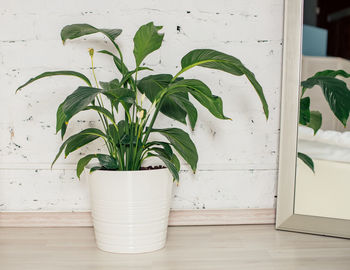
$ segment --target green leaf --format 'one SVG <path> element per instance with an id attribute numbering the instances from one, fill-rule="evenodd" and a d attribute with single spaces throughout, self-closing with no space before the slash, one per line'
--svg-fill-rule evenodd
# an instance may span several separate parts
<path id="1" fill-rule="evenodd" d="M 144 147 L 146 148 L 144 149 L 148 149 L 154 146 L 159 145 L 157 146 L 162 146 L 163 148 L 169 155 L 170 157 L 173 153 L 173 152 L 169 143 L 164 142 L 160 141 L 153 141 L 146 143 Z"/>
<path id="2" fill-rule="evenodd" d="M 194 79 L 185 79 L 172 84 L 171 84 L 167 92 L 167 95 L 173 95 L 171 94 L 182 92 L 189 93 L 196 99 L 205 107 L 216 117 L 220 119 L 231 119 L 224 115 L 223 110 L 223 106 L 221 98 L 212 94 L 209 88 L 202 82 L 198 80 Z"/>
<path id="3" fill-rule="evenodd" d="M 119 102 L 123 105 L 125 109 L 129 109 L 131 104 L 135 103 L 135 99 L 136 95 L 135 92 L 128 88 L 120 87 L 120 84 L 118 80 L 113 80 L 109 82 L 100 82 L 101 86 L 103 89 L 102 93 L 110 99 L 117 110 L 118 108 L 118 104 Z"/>
<path id="4" fill-rule="evenodd" d="M 309 97 L 305 97 L 300 99 L 300 108 L 299 123 L 303 125 L 307 125 L 309 123 L 310 119 L 310 99 Z"/>
<path id="5" fill-rule="evenodd" d="M 96 158 L 96 154 L 90 154 L 80 159 L 77 164 L 77 170 L 76 168 L 77 173 L 77 177 L 80 178 L 80 176 L 83 171 L 85 167 L 91 160 L 91 159 Z"/>
<path id="6" fill-rule="evenodd" d="M 124 120 L 122 120 L 117 123 L 119 124 L 117 124 L 120 136 L 121 137 L 124 135 L 127 127 L 127 122 Z"/>
<path id="7" fill-rule="evenodd" d="M 113 124 L 109 124 L 108 126 L 108 130 L 107 132 L 108 134 L 116 145 L 118 145 L 119 141 L 118 132 L 116 128 Z"/>
<path id="8" fill-rule="evenodd" d="M 178 158 L 174 153 L 171 158 L 171 162 L 173 163 L 179 173 L 180 170 L 180 162 Z"/>
<path id="9" fill-rule="evenodd" d="M 108 82 L 104 82 L 100 81 L 99 83 L 101 86 L 103 90 L 107 91 L 111 91 L 112 89 L 116 89 L 121 87 L 122 86 L 121 81 L 120 83 L 118 79 L 114 79 Z"/>
<path id="10" fill-rule="evenodd" d="M 127 103 L 132 104 L 135 102 L 135 92 L 130 89 L 117 86 L 117 84 L 100 82 L 101 86 L 104 90 L 103 92 L 102 90 L 102 94 L 106 95 L 109 99 L 119 102 L 123 102 Z"/>
<path id="11" fill-rule="evenodd" d="M 134 42 L 134 48 L 133 52 L 135 57 L 136 65 L 138 67 L 139 67 L 141 63 L 147 55 L 160 48 L 164 37 L 164 34 L 159 34 L 158 31 L 163 28 L 161 27 L 163 26 L 155 26 L 152 21 L 149 23 L 144 25 L 139 28 L 135 35 L 133 40 Z"/>
<path id="12" fill-rule="evenodd" d="M 95 166 L 90 169 L 90 173 L 91 173 L 97 170 L 101 170 L 104 168 L 100 166 Z"/>
<path id="13" fill-rule="evenodd" d="M 114 118 L 112 114 L 106 109 L 104 107 L 96 106 L 88 106 L 83 110 L 93 110 L 98 112 L 102 114 L 108 118 L 111 122 L 114 122 Z"/>
<path id="14" fill-rule="evenodd" d="M 106 50 L 102 50 L 97 52 L 112 56 L 113 58 L 113 60 L 117 68 L 120 72 L 121 74 L 125 74 L 129 72 L 127 67 L 126 67 L 124 63 L 121 62 L 120 58 L 115 55 L 112 53 Z M 129 79 L 130 83 L 133 83 L 133 79 L 131 76 Z"/>
<path id="15" fill-rule="evenodd" d="M 67 129 L 67 124 L 65 123 L 63 123 L 61 127 L 61 139 L 63 140 L 65 134 Z"/>
<path id="16" fill-rule="evenodd" d="M 102 154 L 98 154 L 96 155 L 100 163 L 103 167 L 104 168 L 110 170 L 117 170 L 119 166 L 117 160 L 112 157 L 113 156 Z"/>
<path id="17" fill-rule="evenodd" d="M 99 137 L 106 137 L 106 135 L 101 131 L 97 129 L 93 128 L 89 128 L 71 136 L 63 142 L 51 166 L 52 167 L 59 157 L 68 144 L 69 144 L 73 141 L 78 141 L 79 144 L 79 138 L 82 138 L 86 136 L 89 136 L 90 140 L 91 138 L 92 140 L 85 143 L 86 144 L 98 138 Z"/>
<path id="18" fill-rule="evenodd" d="M 312 128 L 314 131 L 314 136 L 320 128 L 322 124 L 322 114 L 318 111 L 311 111 L 310 114 L 310 120 L 306 127 L 308 127 Z"/>
<path id="19" fill-rule="evenodd" d="M 148 149 L 156 153 L 159 158 L 161 158 L 168 168 L 172 174 L 174 178 L 178 181 L 179 180 L 179 176 L 178 174 L 180 170 L 180 162 L 176 155 L 173 152 L 169 144 L 161 142 L 156 143 L 150 142 L 154 145 L 157 144 L 163 146 L 163 148 L 155 147 Z M 172 164 L 170 166 L 169 162 L 170 163 Z M 176 172 L 174 169 L 175 166 Z"/>
<path id="20" fill-rule="evenodd" d="M 33 82 L 42 78 L 53 76 L 63 75 L 70 76 L 74 76 L 79 78 L 86 82 L 90 87 L 91 85 L 91 83 L 88 78 L 84 75 L 78 72 L 72 71 L 53 71 L 49 72 L 45 72 L 29 80 L 24 84 L 18 87 L 16 91 L 17 92 L 23 88 L 24 87 Z"/>
<path id="21" fill-rule="evenodd" d="M 325 97 L 325 98 L 334 114 L 345 127 L 349 116 L 350 106 L 350 92 L 345 82 L 339 79 L 333 77 L 325 76 L 318 76 L 309 78 L 301 83 L 303 89 L 307 89 L 312 88 L 316 85 L 319 85 L 321 88 Z"/>
<path id="22" fill-rule="evenodd" d="M 131 78 L 133 74 L 139 71 L 145 70 L 154 71 L 150 68 L 146 67 L 139 67 L 134 70 L 127 72 L 123 77 L 120 84 L 122 85 L 127 82 Z"/>
<path id="23" fill-rule="evenodd" d="M 113 61 L 115 65 L 121 74 L 126 74 L 124 73 L 130 72 L 124 63 L 123 64 L 119 57 L 109 51 L 105 50 L 101 50 L 103 51 L 99 51 L 97 52 L 109 55 L 113 57 Z M 129 78 L 130 81 L 133 81 L 133 78 Z"/>
<path id="24" fill-rule="evenodd" d="M 73 135 L 74 137 L 66 144 L 65 153 L 65 157 L 67 157 L 70 153 L 75 151 L 81 147 L 91 142 L 100 137 L 103 138 L 107 138 L 107 137 L 103 132 L 98 129 L 94 128 L 88 128 L 75 135 Z"/>
<path id="25" fill-rule="evenodd" d="M 197 112 L 195 108 L 189 100 L 187 93 L 178 93 L 180 94 L 165 96 L 163 99 L 162 104 L 160 108 L 160 112 L 167 116 L 184 124 L 186 124 L 186 115 L 188 115 L 190 122 L 192 128 L 194 128 L 197 118 Z M 173 77 L 169 74 L 159 74 L 157 75 L 151 75 L 144 78 L 137 82 L 137 86 L 141 93 L 144 93 L 148 99 L 152 102 L 157 98 L 159 98 L 160 94 L 169 84 Z"/>
<path id="26" fill-rule="evenodd" d="M 300 152 L 298 152 L 298 158 L 302 160 L 315 174 L 314 168 L 314 164 L 312 159 L 307 155 Z"/>
<path id="27" fill-rule="evenodd" d="M 194 172 L 196 171 L 198 159 L 198 154 L 195 146 L 188 134 L 182 130 L 177 128 L 169 128 L 167 129 L 154 129 L 150 131 L 153 132 L 157 132 L 161 134 L 166 137 L 171 144 L 176 150 L 184 159 L 191 167 Z"/>
<path id="28" fill-rule="evenodd" d="M 117 170 L 118 168 L 118 164 L 116 160 L 112 157 L 108 155 L 102 154 L 90 154 L 78 160 L 77 169 L 77 174 L 78 178 L 79 178 L 85 167 L 91 160 L 91 159 L 96 158 L 98 159 L 101 166 L 96 166 L 92 168 L 91 167 L 90 173 L 96 170 L 104 169 L 113 170 Z"/>
<path id="29" fill-rule="evenodd" d="M 63 127 L 65 126 L 65 128 L 67 127 L 66 120 L 66 116 L 63 110 L 63 103 L 61 103 L 58 108 L 57 110 L 56 117 L 56 133 L 60 130 L 62 129 L 62 133 L 61 134 L 63 139 L 65 132 L 65 131 Z"/>
<path id="30" fill-rule="evenodd" d="M 170 160 L 165 156 L 161 154 L 155 154 L 149 153 L 148 156 L 152 157 L 157 157 L 163 161 L 167 168 L 168 168 L 174 179 L 178 181 L 179 179 L 178 169 L 176 167 L 171 160 Z"/>
<path id="31" fill-rule="evenodd" d="M 175 102 L 180 108 L 186 112 L 188 117 L 191 128 L 194 130 L 197 120 L 198 116 L 198 114 L 197 110 L 193 104 L 189 101 L 188 96 L 188 95 L 183 96 L 181 93 L 177 93 L 179 94 L 174 94 L 168 97 L 165 97 Z M 170 109 L 166 108 L 164 108 L 164 110 L 166 109 L 170 111 Z"/>
<path id="32" fill-rule="evenodd" d="M 56 117 L 56 133 L 61 130 L 62 139 L 65 133 L 67 126 L 68 122 L 74 115 L 83 110 L 91 103 L 92 103 L 98 93 L 99 93 L 103 90 L 89 87 L 80 87 L 66 98 L 64 102 L 60 104 L 57 110 Z"/>
<path id="33" fill-rule="evenodd" d="M 65 99 L 65 101 L 58 107 L 57 114 L 56 132 L 62 129 L 63 125 L 68 123 L 68 122 L 74 115 L 83 110 L 94 100 L 98 93 L 101 93 L 101 89 L 89 87 L 83 87 L 81 86 Z"/>
<path id="34" fill-rule="evenodd" d="M 254 74 L 248 69 L 244 66 L 240 60 L 230 55 L 217 51 L 209 49 L 197 49 L 190 52 L 183 57 L 181 61 L 182 70 L 179 72 L 181 73 L 193 67 L 198 66 L 214 69 L 220 70 L 229 73 L 233 75 L 240 76 L 245 75 L 255 89 L 261 101 L 266 118 L 268 118 L 269 114 L 268 105 L 265 98 L 262 87 L 256 79 Z"/>
<path id="35" fill-rule="evenodd" d="M 141 93 L 145 93 L 146 97 L 152 102 L 158 97 L 159 97 L 159 93 L 168 86 L 173 77 L 169 74 L 158 74 L 156 75 L 151 75 L 144 78 L 137 82 L 137 86 Z"/>
<path id="36" fill-rule="evenodd" d="M 173 154 L 172 149 L 171 152 L 167 151 L 166 149 L 158 147 L 154 147 L 150 149 L 149 150 L 161 155 L 162 155 L 170 160 L 171 159 Z"/>
<path id="37" fill-rule="evenodd" d="M 71 24 L 73 25 L 68 25 L 64 27 L 61 31 L 61 38 L 64 44 L 67 39 L 72 39 L 70 40 L 77 38 L 87 35 L 93 34 L 98 32 L 102 33 L 106 36 L 114 43 L 115 38 L 119 36 L 123 30 L 119 29 L 99 29 L 92 26 L 88 24 Z"/>

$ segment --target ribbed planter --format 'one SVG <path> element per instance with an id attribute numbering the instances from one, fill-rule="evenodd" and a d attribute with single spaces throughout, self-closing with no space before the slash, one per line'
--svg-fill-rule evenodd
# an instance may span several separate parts
<path id="1" fill-rule="evenodd" d="M 108 171 L 98 170 L 90 174 L 88 169 L 85 170 L 90 186 L 90 191 L 92 210 L 92 215 L 97 246 L 102 250 L 117 253 L 135 253 L 148 252 L 160 249 L 165 246 L 173 183 L 171 173 L 165 167 L 164 169 L 133 171 Z"/>

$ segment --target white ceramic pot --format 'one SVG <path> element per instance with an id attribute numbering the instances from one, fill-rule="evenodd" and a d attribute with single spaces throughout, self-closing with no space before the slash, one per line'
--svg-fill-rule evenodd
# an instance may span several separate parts
<path id="1" fill-rule="evenodd" d="M 131 171 L 106 171 L 98 170 L 90 174 L 88 168 L 84 169 L 90 185 L 90 192 L 92 208 L 92 215 L 97 246 L 102 250 L 117 253 L 135 253 L 148 252 L 160 249 L 165 246 L 173 182 L 170 174 L 167 168 L 153 170 Z"/>

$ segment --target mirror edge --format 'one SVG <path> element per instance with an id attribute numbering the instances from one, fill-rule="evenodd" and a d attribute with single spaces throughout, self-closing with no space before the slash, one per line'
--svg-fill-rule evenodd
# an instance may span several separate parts
<path id="1" fill-rule="evenodd" d="M 294 196 L 296 168 L 297 132 L 298 127 L 297 123 L 298 119 L 299 99 L 298 91 L 294 91 L 299 88 L 301 73 L 301 64 L 302 28 L 303 0 L 294 0 L 292 1 L 284 0 L 284 19 L 282 71 L 282 84 L 281 105 L 280 128 L 279 159 L 278 188 L 276 214 L 276 228 L 281 229 L 286 221 L 294 215 Z"/>

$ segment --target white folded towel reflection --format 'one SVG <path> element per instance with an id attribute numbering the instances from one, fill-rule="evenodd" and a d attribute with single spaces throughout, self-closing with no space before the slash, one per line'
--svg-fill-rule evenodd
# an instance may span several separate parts
<path id="1" fill-rule="evenodd" d="M 304 126 L 299 126 L 298 131 L 298 151 L 306 154 L 315 159 L 328 160 L 343 162 L 350 162 L 350 132 L 341 132 L 330 130 L 319 130 L 315 136 L 312 129 Z"/>

